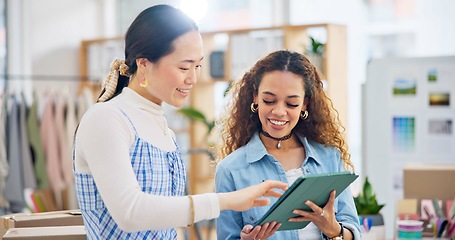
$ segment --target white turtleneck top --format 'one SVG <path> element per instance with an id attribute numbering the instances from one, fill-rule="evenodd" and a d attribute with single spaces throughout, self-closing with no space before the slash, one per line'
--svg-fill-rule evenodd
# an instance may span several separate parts
<path id="1" fill-rule="evenodd" d="M 154 230 L 185 226 L 190 223 L 190 206 L 188 197 L 168 197 L 149 194 L 142 192 L 134 174 L 130 161 L 129 150 L 135 139 L 135 133 L 127 118 L 122 114 L 121 110 L 130 118 L 140 138 L 165 151 L 174 151 L 176 147 L 173 140 L 175 134 L 168 128 L 164 114 L 163 107 L 144 98 L 131 89 L 126 87 L 121 94 L 107 102 L 95 104 L 87 111 L 81 120 L 75 139 L 75 172 L 92 174 L 104 202 L 115 221 L 120 225 L 127 226 L 124 231 Z M 193 195 L 194 205 L 195 222 L 218 217 L 220 212 L 219 200 L 217 194 L 213 193 Z"/>

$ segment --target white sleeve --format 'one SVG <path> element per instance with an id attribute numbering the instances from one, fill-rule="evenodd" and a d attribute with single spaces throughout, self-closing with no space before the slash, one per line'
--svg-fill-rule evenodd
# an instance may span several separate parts
<path id="1" fill-rule="evenodd" d="M 76 135 L 76 171 L 78 171 L 78 165 L 85 160 L 88 168 L 93 176 L 100 194 L 107 208 L 116 222 L 122 230 L 127 231 L 154 230 L 185 226 L 190 223 L 190 206 L 188 197 L 168 197 L 154 195 L 142 192 L 132 168 L 129 151 L 132 141 L 131 127 L 120 111 L 111 108 L 94 106 L 87 112 L 82 120 Z M 195 222 L 219 217 L 220 209 L 218 195 L 214 193 L 194 195 Z"/>

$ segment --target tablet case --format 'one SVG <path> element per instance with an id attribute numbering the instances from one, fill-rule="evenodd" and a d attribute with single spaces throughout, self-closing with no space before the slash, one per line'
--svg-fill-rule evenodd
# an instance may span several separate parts
<path id="1" fill-rule="evenodd" d="M 307 211 L 313 211 L 304 202 L 307 200 L 311 200 L 320 207 L 324 207 L 328 201 L 331 191 L 336 190 L 336 197 L 351 184 L 359 175 L 349 172 L 337 172 L 339 173 L 322 174 L 318 174 L 299 177 L 279 199 L 271 207 L 264 215 L 261 219 L 258 220 L 256 225 L 261 225 L 267 222 L 275 221 L 282 224 L 278 231 L 298 229 L 303 228 L 310 223 L 309 221 L 301 222 L 289 222 L 288 219 L 294 217 L 300 216 L 291 212 L 296 209 Z"/>

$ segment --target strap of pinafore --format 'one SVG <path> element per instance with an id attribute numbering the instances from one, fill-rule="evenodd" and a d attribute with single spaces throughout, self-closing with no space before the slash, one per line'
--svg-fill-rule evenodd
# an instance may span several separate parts
<path id="1" fill-rule="evenodd" d="M 136 138 L 138 137 L 138 133 L 134 125 L 128 115 L 121 109 L 119 109 L 121 112 L 127 119 L 131 125 L 134 131 L 135 136 Z"/>

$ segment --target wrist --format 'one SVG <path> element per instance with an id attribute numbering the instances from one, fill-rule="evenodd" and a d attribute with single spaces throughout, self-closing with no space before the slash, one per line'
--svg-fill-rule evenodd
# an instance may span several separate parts
<path id="1" fill-rule="evenodd" d="M 220 211 L 227 210 L 229 209 L 228 205 L 228 201 L 227 194 L 229 193 L 220 193 L 216 194 L 218 195 L 220 210 Z"/>
<path id="2" fill-rule="evenodd" d="M 344 228 L 341 222 L 339 222 L 340 230 L 339 229 L 338 234 L 329 235 L 325 235 L 325 233 L 324 236 L 325 236 L 324 239 L 331 240 L 343 240 L 344 238 Z"/>

